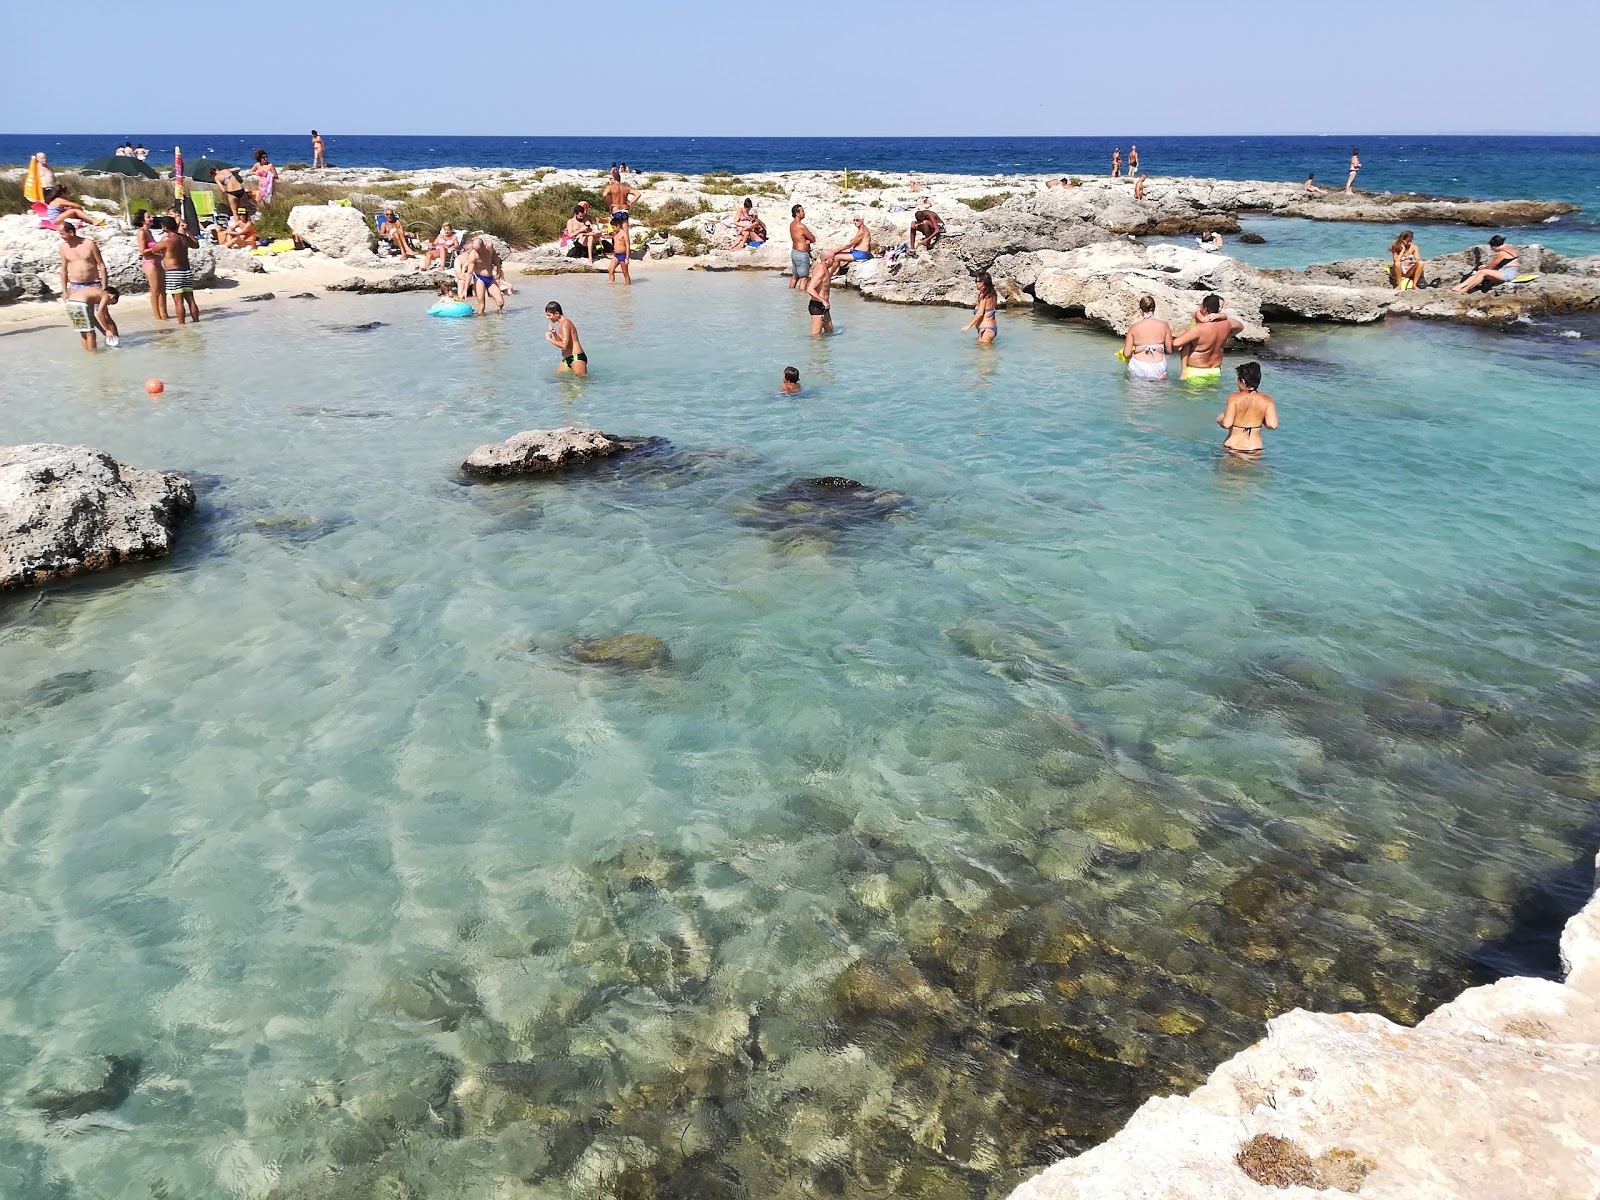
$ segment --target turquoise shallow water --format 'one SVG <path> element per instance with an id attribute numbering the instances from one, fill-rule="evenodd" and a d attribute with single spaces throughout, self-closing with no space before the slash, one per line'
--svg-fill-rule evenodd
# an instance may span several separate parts
<path id="1" fill-rule="evenodd" d="M 1006 314 L 997 351 L 975 350 L 959 312 L 838 301 L 839 338 L 815 344 L 781 280 L 671 274 L 622 292 L 594 279 L 535 281 L 503 320 L 431 321 L 410 297 L 281 302 L 84 356 L 63 330 L 6 336 L 5 439 L 90 442 L 131 463 L 202 473 L 202 509 L 172 561 L 0 603 L 0 1193 L 10 1197 L 240 1196 L 997 1195 L 1042 1162 L 1102 1138 L 1145 1096 L 1191 1083 L 1289 1006 L 1356 1007 L 1410 1020 L 1475 977 L 1474 962 L 1512 935 L 1531 881 L 1590 850 L 1598 741 L 1594 350 L 1580 343 L 1418 325 L 1284 330 L 1263 361 L 1285 422 L 1256 465 L 1218 457 L 1220 394 L 1127 384 L 1103 333 Z M 462 486 L 454 467 L 475 444 L 565 422 L 672 439 L 671 451 L 558 481 Z M 800 476 L 844 474 L 904 499 L 833 517 L 760 500 Z M 663 638 L 671 663 L 641 673 L 573 661 L 570 643 L 628 632 Z M 538 309 L 548 296 L 567 304 L 596 370 L 586 383 L 556 380 Z M 117 1107 L 52 1122 L 40 1098 L 98 1081 L 103 1055 L 123 1059 Z M 809 388 L 798 400 L 774 394 L 790 362 Z"/>

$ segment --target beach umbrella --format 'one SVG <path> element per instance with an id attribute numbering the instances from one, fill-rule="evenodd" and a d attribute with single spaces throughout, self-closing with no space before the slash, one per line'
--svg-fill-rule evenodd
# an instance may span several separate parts
<path id="1" fill-rule="evenodd" d="M 83 169 L 84 174 L 118 174 L 129 177 L 151 179 L 159 179 L 159 173 L 145 162 L 126 156 L 105 156 L 88 163 Z"/>
<path id="2" fill-rule="evenodd" d="M 200 225 L 198 215 L 184 179 L 184 162 L 181 147 L 175 147 L 173 176 L 175 198 L 179 204 L 183 219 L 192 235 L 198 236 Z"/>
<path id="3" fill-rule="evenodd" d="M 212 178 L 211 173 L 213 169 L 230 169 L 232 165 L 219 160 L 208 158 L 200 158 L 189 164 L 187 170 L 188 175 L 191 179 L 204 183 L 210 183 Z"/>

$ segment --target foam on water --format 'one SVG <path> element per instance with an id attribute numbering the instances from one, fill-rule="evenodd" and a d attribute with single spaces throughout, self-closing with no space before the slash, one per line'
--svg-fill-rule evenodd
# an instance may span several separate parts
<path id="1" fill-rule="evenodd" d="M 626 292 L 590 278 L 535 281 L 502 320 L 433 322 L 411 296 L 279 302 L 85 356 L 63 329 L 6 338 L 5 440 L 88 442 L 130 463 L 206 473 L 200 512 L 171 561 L 6 600 L 0 611 L 0 1095 L 0 1193 L 23 1200 L 60 1195 L 488 1195 L 513 1178 L 531 1195 L 770 1194 L 798 1184 L 846 1193 L 978 1194 L 1104 1135 L 1149 1093 L 1188 1084 L 1293 1004 L 1370 1008 L 1411 1020 L 1471 977 L 1473 957 L 1513 935 L 1528 885 L 1586 849 L 1594 800 L 1597 614 L 1592 353 L 1579 344 L 1419 325 L 1285 330 L 1263 361 L 1285 421 L 1260 464 L 1218 457 L 1220 392 L 1128 384 L 1103 333 L 1009 314 L 994 352 L 956 333 L 966 313 L 838 301 L 839 338 L 812 343 L 798 298 L 775 279 L 655 274 Z M 481 441 L 569 422 L 672 439 L 670 450 L 558 480 L 464 486 L 454 468 Z M 116 1108 L 52 1122 L 31 1101 L 105 1054 L 139 1060 L 137 1084 Z M 826 512 L 772 496 L 795 478 L 846 475 L 905 501 Z M 569 644 L 628 632 L 663 638 L 671 663 L 641 672 L 574 661 Z M 558 298 L 579 325 L 595 374 L 558 381 L 539 308 Z M 801 368 L 805 395 L 776 395 L 787 364 Z"/>

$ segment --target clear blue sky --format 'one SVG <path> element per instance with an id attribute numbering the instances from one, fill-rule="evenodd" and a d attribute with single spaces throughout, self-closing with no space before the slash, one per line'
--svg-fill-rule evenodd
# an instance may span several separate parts
<path id="1" fill-rule="evenodd" d="M 1557 0 L 1492 4 L 1468 0 L 1389 0 L 1101 3 L 864 0 L 840 5 L 618 0 L 589 5 L 491 0 L 463 3 L 282 0 L 187 7 L 193 21 L 166 20 L 162 8 L 93 0 L 9 20 L 0 92 L 0 126 L 7 132 L 300 132 L 533 135 L 1028 135 L 1427 132 L 1600 132 L 1595 52 L 1600 45 L 1600 3 Z M 458 78 L 462 41 L 487 46 L 495 68 L 459 71 L 466 87 L 448 90 L 440 80 Z M 397 46 L 396 25 L 419 32 Z"/>

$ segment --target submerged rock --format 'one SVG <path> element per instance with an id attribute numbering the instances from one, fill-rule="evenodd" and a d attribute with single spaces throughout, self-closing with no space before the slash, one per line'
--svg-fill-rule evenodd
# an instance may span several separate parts
<path id="1" fill-rule="evenodd" d="M 583 638 L 568 646 L 567 653 L 578 661 L 633 670 L 647 670 L 663 667 L 671 663 L 671 654 L 665 642 L 653 635 L 634 632 L 607 638 Z"/>
<path id="2" fill-rule="evenodd" d="M 1239 234 L 1237 241 L 1243 244 L 1258 245 L 1267 243 L 1267 239 L 1260 234 L 1250 231 Z"/>
<path id="3" fill-rule="evenodd" d="M 134 1090 L 142 1071 L 142 1063 L 136 1058 L 110 1054 L 98 1059 L 58 1064 L 46 1072 L 48 1079 L 28 1091 L 27 1104 L 42 1111 L 47 1119 L 55 1121 L 119 1107 Z"/>
<path id="4" fill-rule="evenodd" d="M 312 517 L 283 515 L 261 518 L 255 521 L 253 527 L 257 532 L 274 539 L 296 544 L 303 544 L 317 540 L 353 523 L 352 518 L 345 516 Z"/>
<path id="5" fill-rule="evenodd" d="M 181 474 L 128 468 L 100 450 L 51 444 L 34 444 L 0 449 L 0 590 L 31 585 L 132 561 L 169 555 L 176 525 L 193 510 L 194 489 Z"/>
<path id="6" fill-rule="evenodd" d="M 797 478 L 782 489 L 757 496 L 753 504 L 740 510 L 737 520 L 740 525 L 779 534 L 820 535 L 826 537 L 862 523 L 885 520 L 910 507 L 907 498 L 900 492 L 877 488 L 843 477 Z"/>
<path id="7" fill-rule="evenodd" d="M 646 439 L 619 438 L 596 429 L 564 427 L 553 430 L 533 430 L 517 433 L 503 442 L 481 446 L 472 452 L 461 465 L 466 474 L 487 477 L 555 472 L 627 452 L 648 444 Z"/>

